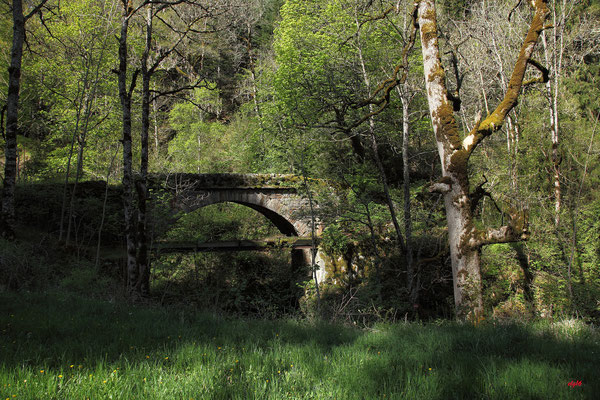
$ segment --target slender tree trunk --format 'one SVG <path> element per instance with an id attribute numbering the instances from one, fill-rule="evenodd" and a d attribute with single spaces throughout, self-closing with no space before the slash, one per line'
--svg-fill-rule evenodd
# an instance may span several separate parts
<path id="1" fill-rule="evenodd" d="M 115 152 L 108 167 L 106 177 L 106 183 L 104 199 L 103 203 L 101 221 L 98 230 L 97 248 L 96 251 L 95 267 L 98 271 L 99 265 L 102 233 L 104 225 L 106 213 L 106 208 L 108 199 L 108 195 L 110 176 L 117 154 L 118 154 L 119 147 L 117 144 Z"/>
<path id="2" fill-rule="evenodd" d="M 75 127 L 71 138 L 71 142 L 68 156 L 65 175 L 65 179 L 63 187 L 63 197 L 61 211 L 59 234 L 59 241 L 62 241 L 64 233 L 64 227 L 65 215 L 67 208 L 67 196 L 71 165 L 74 151 L 74 146 L 78 132 L 81 115 L 81 102 L 79 102 L 76 113 Z M 87 78 L 87 72 L 84 78 L 84 85 Z M 68 243 L 68 234 L 66 240 Z M 69 222 L 71 217 L 69 214 Z M 69 227 L 68 231 L 70 231 L 70 223 Z"/>
<path id="3" fill-rule="evenodd" d="M 310 256 L 311 254 L 310 263 L 311 272 L 315 285 L 317 303 L 317 313 L 320 318 L 321 315 L 321 303 L 320 284 L 317 277 L 317 270 L 318 266 L 316 263 L 316 258 L 318 251 L 318 246 L 316 240 L 316 215 L 314 207 L 312 193 L 309 186 L 304 165 L 304 150 L 303 148 L 301 159 L 301 171 L 304 185 L 309 202 L 309 206 L 311 218 L 311 243 Z"/>
<path id="4" fill-rule="evenodd" d="M 551 51 L 548 45 L 545 32 L 542 35 L 542 40 L 546 64 L 553 66 L 553 79 L 546 81 L 546 96 L 548 103 L 549 120 L 550 124 L 551 148 L 551 156 L 553 181 L 554 201 L 554 224 L 557 229 L 560 224 L 560 215 L 562 203 L 562 195 L 560 177 L 560 164 L 561 160 L 559 152 L 559 136 L 558 113 L 558 104 L 556 96 L 559 93 L 555 93 L 553 89 L 557 89 L 559 78 L 561 71 L 557 70 L 558 64 L 556 60 L 558 56 L 556 53 L 558 49 L 554 48 L 554 54 L 550 54 Z M 556 26 L 554 26 L 554 35 L 556 36 Z M 555 25 L 556 23 L 556 15 L 554 11 Z M 556 45 L 556 37 L 554 43 Z"/>
<path id="5" fill-rule="evenodd" d="M 17 170 L 17 149 L 18 115 L 21 69 L 23 50 L 23 46 L 25 39 L 25 24 L 29 18 L 38 13 L 48 0 L 41 0 L 28 15 L 24 17 L 22 0 L 12 0 L 13 28 L 13 38 L 11 52 L 11 60 L 8 68 L 9 76 L 6 110 L 5 155 L 5 166 L 0 219 L 0 235 L 5 238 L 14 239 L 15 233 L 15 212 L 14 199 Z"/>
<path id="6" fill-rule="evenodd" d="M 25 19 L 23 13 L 22 0 L 13 0 L 13 38 L 11 54 L 11 61 L 8 69 L 9 75 L 7 102 L 5 145 L 5 162 L 4 181 L 2 197 L 2 211 L 0 219 L 0 228 L 2 236 L 10 239 L 14 238 L 15 217 L 14 198 L 16 180 L 17 156 L 18 114 L 21 68 L 21 65 L 25 35 Z"/>
<path id="7" fill-rule="evenodd" d="M 84 59 L 86 67 L 82 83 L 78 88 L 78 93 L 76 97 L 78 102 L 75 128 L 73 134 L 67 165 L 67 169 L 65 179 L 65 186 L 63 192 L 63 203 L 61 211 L 61 223 L 59 237 L 60 241 L 63 235 L 64 217 L 66 205 L 66 197 L 68 181 L 70 177 L 70 168 L 74 147 L 74 143 L 77 138 L 78 148 L 75 180 L 71 193 L 68 217 L 67 218 L 68 224 L 65 242 L 69 244 L 76 192 L 79 181 L 83 175 L 84 152 L 86 144 L 86 140 L 91 118 L 94 110 L 94 104 L 100 79 L 100 73 L 102 64 L 110 35 L 107 27 L 102 43 L 102 47 L 97 59 L 94 58 L 93 50 L 83 49 L 86 53 Z M 80 130 L 82 119 L 83 117 L 83 125 Z M 93 73 L 92 77 L 89 76 Z"/>
<path id="8" fill-rule="evenodd" d="M 125 232 L 127 251 L 127 289 L 130 295 L 139 295 L 138 289 L 136 285 L 139 279 L 137 264 L 136 243 L 136 219 L 134 207 L 133 190 L 132 147 L 132 140 L 131 131 L 132 127 L 131 114 L 131 97 L 137 74 L 133 76 L 129 88 L 127 85 L 127 76 L 128 56 L 127 45 L 129 21 L 130 16 L 126 1 L 123 3 L 124 11 L 119 40 L 119 63 L 118 78 L 119 94 L 122 107 L 122 132 L 123 136 L 122 140 L 123 150 L 123 175 L 122 179 L 123 193 L 123 200 L 125 224 Z"/>
<path id="9" fill-rule="evenodd" d="M 510 162 L 510 185 L 513 194 L 519 193 L 518 192 L 519 187 L 518 182 L 518 162 L 519 134 L 520 136 L 518 119 L 514 116 L 515 117 L 509 115 L 507 118 L 507 139 L 509 152 Z"/>
<path id="10" fill-rule="evenodd" d="M 146 45 L 142 60 L 142 113 L 141 148 L 140 178 L 136 183 L 136 188 L 138 199 L 138 228 L 137 226 L 138 266 L 139 276 L 136 285 L 140 294 L 145 295 L 149 293 L 149 268 L 148 245 L 147 224 L 147 203 L 148 157 L 150 118 L 150 83 L 152 72 L 149 70 L 148 65 L 152 43 L 152 35 L 153 7 L 151 3 L 147 8 L 146 27 Z"/>
<path id="11" fill-rule="evenodd" d="M 258 93 L 258 89 L 256 81 L 255 65 L 255 61 L 252 52 L 252 28 L 249 22 L 247 25 L 247 49 L 249 61 L 249 67 L 251 75 L 252 87 L 252 96 L 254 107 L 255 113 L 258 119 L 260 130 L 261 128 L 261 143 L 263 147 L 263 152 L 265 151 L 264 134 L 262 131 L 264 128 L 262 112 L 259 104 L 257 95 Z"/>
<path id="12" fill-rule="evenodd" d="M 78 148 L 75 180 L 70 195 L 69 208 L 67 218 L 67 229 L 65 241 L 67 245 L 69 245 L 73 221 L 73 213 L 75 206 L 76 191 L 82 173 L 83 149 L 82 137 L 83 133 L 79 131 L 79 127 L 81 115 L 81 107 L 87 107 L 87 99 L 79 106 L 75 130 L 73 134 L 73 139 L 77 138 Z M 86 94 L 87 86 L 87 71 L 84 83 L 82 97 Z M 65 181 L 65 185 L 67 185 L 69 176 L 68 175 L 70 169 L 68 165 L 67 174 Z M 70 164 L 72 154 L 70 155 L 68 163 Z M 63 206 L 66 200 L 67 199 L 63 199 Z M 60 214 L 64 216 L 64 212 Z M 64 193 L 66 193 L 65 189 Z"/>
<path id="13" fill-rule="evenodd" d="M 157 99 L 153 99 L 152 103 L 153 111 L 153 120 L 154 135 L 155 155 L 158 156 L 159 154 L 159 144 L 158 129 L 159 131 L 158 124 L 158 116 L 157 118 L 158 112 Z M 154 87 L 155 89 L 155 84 Z"/>
<path id="14" fill-rule="evenodd" d="M 404 205 L 405 247 L 408 280 L 409 300 L 413 307 L 418 308 L 418 285 L 417 272 L 413 261 L 412 238 L 412 226 L 411 209 L 410 186 L 409 153 L 409 135 L 410 131 L 409 118 L 409 100 L 406 95 L 406 93 L 402 93 L 400 98 L 402 103 L 403 117 L 402 155 L 403 159 L 403 183 Z"/>

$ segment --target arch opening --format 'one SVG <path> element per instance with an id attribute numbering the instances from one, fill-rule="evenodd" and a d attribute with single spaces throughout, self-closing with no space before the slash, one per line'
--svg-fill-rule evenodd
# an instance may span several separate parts
<path id="1" fill-rule="evenodd" d="M 192 242 L 192 251 L 164 253 L 158 255 L 154 262 L 153 290 L 163 294 L 165 301 L 184 298 L 202 308 L 207 307 L 220 309 L 224 311 L 252 315 L 262 315 L 267 311 L 275 316 L 296 312 L 303 292 L 299 284 L 305 281 L 308 274 L 302 250 L 276 247 L 259 251 L 242 251 L 196 252 Z M 187 208 L 166 235 L 168 240 L 206 242 L 225 242 L 243 239 L 257 239 L 285 235 L 297 236 L 296 230 L 290 221 L 274 211 L 249 202 L 228 200 L 194 205 Z"/>
<path id="2" fill-rule="evenodd" d="M 291 222 L 287 219 L 279 214 L 265 207 L 250 203 L 244 202 L 232 202 L 234 203 L 246 206 L 260 213 L 266 217 L 270 221 L 275 225 L 281 233 L 287 236 L 299 236 L 295 228 Z"/>

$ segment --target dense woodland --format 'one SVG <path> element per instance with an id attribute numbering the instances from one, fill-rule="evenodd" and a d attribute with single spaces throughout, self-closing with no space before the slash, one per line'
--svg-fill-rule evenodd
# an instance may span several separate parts
<path id="1" fill-rule="evenodd" d="M 130 298 L 154 298 L 164 303 L 182 301 L 204 308 L 270 317 L 299 312 L 355 323 L 385 319 L 455 317 L 476 322 L 490 318 L 550 318 L 564 315 L 600 320 L 600 2 L 596 0 L 439 0 L 78 0 L 0 1 L 0 106 L 2 110 L 3 185 L 0 254 L 0 289 L 21 290 L 54 283 L 86 293 L 123 293 Z M 168 212 L 169 194 L 148 190 L 149 173 L 290 173 L 303 177 L 300 191 L 314 199 L 316 217 L 326 225 L 318 246 L 329 258 L 328 279 L 316 285 L 305 272 L 290 271 L 289 252 L 157 255 L 148 251 L 151 243 L 163 239 L 204 241 L 275 236 L 279 232 L 255 211 L 239 205 L 217 204 L 174 219 Z M 127 246 L 126 261 L 120 261 L 116 249 Z"/>

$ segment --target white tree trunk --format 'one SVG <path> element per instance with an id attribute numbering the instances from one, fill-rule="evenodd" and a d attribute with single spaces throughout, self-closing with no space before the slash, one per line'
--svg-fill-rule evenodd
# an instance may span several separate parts
<path id="1" fill-rule="evenodd" d="M 420 31 L 427 95 L 432 123 L 441 163 L 442 179 L 432 187 L 443 194 L 444 198 L 448 228 L 448 236 L 452 266 L 455 304 L 458 318 L 477 322 L 483 317 L 482 286 L 480 267 L 480 248 L 486 244 L 511 242 L 525 239 L 528 235 L 526 215 L 515 210 L 509 210 L 509 225 L 496 229 L 490 228 L 483 230 L 476 228 L 473 222 L 473 211 L 479 198 L 470 193 L 468 167 L 468 161 L 472 153 L 483 139 L 500 129 L 510 111 L 514 108 L 523 85 L 548 79 L 546 74 L 540 79 L 524 82 L 525 72 L 540 34 L 544 28 L 544 22 L 549 12 L 545 0 L 532 0 L 531 5 L 535 11 L 529 30 L 521 48 L 503 99 L 494 111 L 482 121 L 478 120 L 474 127 L 464 139 L 460 137 L 456 120 L 453 113 L 453 107 L 448 98 L 445 73 L 439 53 L 435 4 L 435 0 L 420 0 L 418 4 L 418 22 Z"/>
<path id="2" fill-rule="evenodd" d="M 463 245 L 464 238 L 469 235 L 472 228 L 471 202 L 469 195 L 469 183 L 466 168 L 467 159 L 452 158 L 461 147 L 457 124 L 453 112 L 453 107 L 448 98 L 445 80 L 445 74 L 439 54 L 434 0 L 422 0 L 418 12 L 427 95 L 432 123 L 442 167 L 442 181 L 445 206 L 448 228 L 448 237 L 451 258 L 456 311 L 459 318 L 478 319 L 483 313 L 479 249 Z"/>

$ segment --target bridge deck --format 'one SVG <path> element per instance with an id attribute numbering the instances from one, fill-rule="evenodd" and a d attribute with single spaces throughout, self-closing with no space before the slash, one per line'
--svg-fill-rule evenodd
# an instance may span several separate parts
<path id="1" fill-rule="evenodd" d="M 221 241 L 206 242 L 180 241 L 165 241 L 155 243 L 152 247 L 152 251 L 156 253 L 173 253 L 196 252 L 209 252 L 222 251 L 226 252 L 237 251 L 255 251 L 277 249 L 310 249 L 312 245 L 312 238 L 298 237 L 292 237 L 288 238 L 269 239 L 259 240 L 243 240 Z"/>

